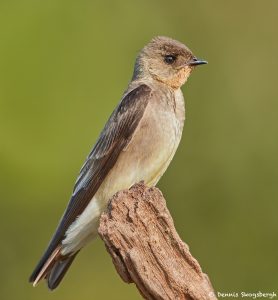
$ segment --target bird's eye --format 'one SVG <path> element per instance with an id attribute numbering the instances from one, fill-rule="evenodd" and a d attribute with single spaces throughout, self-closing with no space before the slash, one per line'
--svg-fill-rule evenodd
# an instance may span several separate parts
<path id="1" fill-rule="evenodd" d="M 166 55 L 164 58 L 165 63 L 169 64 L 173 64 L 177 58 L 177 56 L 175 55 Z"/>

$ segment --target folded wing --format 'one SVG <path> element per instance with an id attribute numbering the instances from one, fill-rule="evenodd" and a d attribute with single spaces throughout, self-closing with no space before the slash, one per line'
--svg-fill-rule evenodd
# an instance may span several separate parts
<path id="1" fill-rule="evenodd" d="M 49 286 L 55 288 L 61 280 L 65 273 L 60 271 L 61 275 L 57 276 L 50 271 L 55 270 L 55 266 L 59 262 L 68 259 L 60 254 L 61 242 L 64 238 L 66 232 L 69 227 L 84 210 L 87 206 L 95 194 L 110 170 L 115 164 L 121 152 L 127 145 L 131 139 L 144 113 L 151 96 L 151 88 L 144 83 L 130 92 L 123 98 L 110 117 L 81 170 L 74 187 L 73 193 L 66 210 L 46 251 L 34 271 L 30 277 L 30 282 L 36 283 L 43 278 L 55 278 L 57 282 L 48 282 Z M 68 270 L 68 265 L 64 265 L 64 270 Z M 69 260 L 70 265 L 73 259 Z"/>

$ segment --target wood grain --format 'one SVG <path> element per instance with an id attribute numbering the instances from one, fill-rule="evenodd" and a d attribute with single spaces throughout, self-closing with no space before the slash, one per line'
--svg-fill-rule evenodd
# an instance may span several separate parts
<path id="1" fill-rule="evenodd" d="M 118 273 L 125 282 L 130 283 L 135 283 L 142 296 L 146 299 L 194 299 L 199 300 L 208 299 L 210 300 L 217 299 L 207 275 L 203 273 L 199 264 L 195 258 L 190 254 L 188 246 L 181 240 L 174 226 L 173 220 L 166 206 L 166 202 L 161 192 L 156 188 L 149 188 L 142 183 L 138 183 L 128 190 L 121 191 L 114 195 L 109 204 L 107 211 L 102 214 L 100 221 L 99 234 L 104 242 L 107 250 L 111 256 L 116 269 Z"/>

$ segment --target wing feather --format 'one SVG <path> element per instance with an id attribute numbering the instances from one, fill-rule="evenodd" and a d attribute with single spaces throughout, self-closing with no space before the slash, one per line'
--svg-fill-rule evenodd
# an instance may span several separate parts
<path id="1" fill-rule="evenodd" d="M 63 239 L 68 228 L 74 221 L 84 210 L 89 203 L 110 170 L 115 164 L 120 153 L 129 142 L 141 119 L 151 96 L 151 88 L 144 83 L 130 92 L 123 98 L 110 117 L 81 170 L 74 187 L 73 193 L 66 210 L 48 247 L 45 253 L 38 264 L 30 278 L 30 281 L 33 282 L 48 259 Z"/>

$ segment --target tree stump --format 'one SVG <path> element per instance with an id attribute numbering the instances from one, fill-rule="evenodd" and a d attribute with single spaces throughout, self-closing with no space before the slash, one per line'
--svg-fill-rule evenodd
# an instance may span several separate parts
<path id="1" fill-rule="evenodd" d="M 111 256 L 115 267 L 118 273 L 125 282 L 130 283 L 135 283 L 142 296 L 146 299 L 194 299 L 199 300 L 208 299 L 210 300 L 217 299 L 207 275 L 203 273 L 199 264 L 195 258 L 190 254 L 188 246 L 181 240 L 175 229 L 173 220 L 166 206 L 166 202 L 160 190 L 156 188 L 150 188 L 141 183 L 135 185 L 128 190 L 124 190 L 119 192 L 113 196 L 109 203 L 108 208 L 101 216 L 99 230 L 99 234 L 105 244 L 107 250 Z"/>

